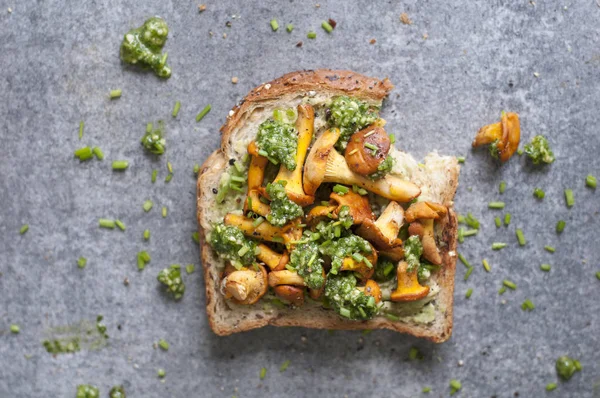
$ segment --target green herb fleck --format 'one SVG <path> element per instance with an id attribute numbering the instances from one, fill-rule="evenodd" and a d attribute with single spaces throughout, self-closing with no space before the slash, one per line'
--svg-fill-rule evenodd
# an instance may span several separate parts
<path id="1" fill-rule="evenodd" d="M 555 383 L 550 383 L 546 385 L 546 391 L 552 391 L 556 389 L 557 389 L 557 384 Z"/>
<path id="2" fill-rule="evenodd" d="M 506 247 L 508 245 L 505 243 L 497 242 L 493 242 L 495 243 L 492 243 L 492 249 L 495 250 L 500 250 Z"/>
<path id="3" fill-rule="evenodd" d="M 307 38 L 310 39 L 316 39 L 317 35 L 316 32 L 312 31 L 309 31 L 307 35 Z"/>
<path id="4" fill-rule="evenodd" d="M 545 192 L 540 188 L 535 188 L 533 194 L 536 198 L 541 200 L 542 199 L 545 197 Z"/>
<path id="5" fill-rule="evenodd" d="M 499 185 L 499 193 L 502 194 L 505 192 L 507 184 L 505 181 L 501 181 Z"/>
<path id="6" fill-rule="evenodd" d="M 544 247 L 545 250 L 551 253 L 555 253 L 556 249 L 553 247 L 548 245 Z"/>
<path id="7" fill-rule="evenodd" d="M 172 117 L 176 118 L 180 110 L 181 104 L 181 102 L 180 101 L 176 101 L 174 107 L 172 111 Z"/>
<path id="8" fill-rule="evenodd" d="M 79 125 L 79 140 L 81 140 L 83 136 L 84 132 L 84 121 L 81 121 Z"/>
<path id="9" fill-rule="evenodd" d="M 186 267 L 186 273 L 188 274 L 192 274 L 195 270 L 195 266 L 192 264 L 188 264 Z"/>
<path id="10" fill-rule="evenodd" d="M 150 153 L 158 155 L 162 155 L 165 151 L 166 144 L 166 140 L 164 137 L 164 124 L 162 121 L 158 121 L 156 130 L 152 128 L 152 122 L 147 125 L 146 131 L 140 141 L 141 145 Z"/>
<path id="11" fill-rule="evenodd" d="M 78 385 L 77 387 L 76 398 L 98 398 L 100 397 L 100 393 L 98 387 L 91 385 Z"/>
<path id="12" fill-rule="evenodd" d="M 521 307 L 523 311 L 531 311 L 535 309 L 535 305 L 533 303 L 530 299 L 526 299 L 522 304 Z"/>
<path id="13" fill-rule="evenodd" d="M 562 379 L 566 381 L 570 379 L 573 375 L 577 371 L 581 370 L 581 364 L 576 360 L 567 356 L 562 356 L 557 359 L 556 364 L 556 369 L 557 373 Z"/>
<path id="14" fill-rule="evenodd" d="M 181 277 L 181 270 L 179 265 L 175 264 L 169 267 L 164 269 L 160 271 L 157 277 L 157 280 L 167 287 L 166 291 L 172 294 L 175 300 L 181 299 L 185 291 L 185 285 Z"/>
<path id="15" fill-rule="evenodd" d="M 276 19 L 272 19 L 270 22 L 270 25 L 273 32 L 277 31 L 279 27 L 279 25 Z"/>
<path id="16" fill-rule="evenodd" d="M 93 147 L 92 151 L 94 155 L 95 155 L 98 160 L 102 160 L 104 159 L 104 155 L 102 151 L 99 147 Z"/>
<path id="17" fill-rule="evenodd" d="M 115 89 L 110 91 L 110 99 L 116 99 L 120 98 L 122 94 L 122 90 L 120 89 Z"/>
<path id="18" fill-rule="evenodd" d="M 551 269 L 551 265 L 549 264 L 541 264 L 540 267 L 541 270 L 547 272 L 549 272 Z"/>
<path id="19" fill-rule="evenodd" d="M 146 241 L 150 239 L 150 230 L 146 229 L 145 229 L 143 233 L 143 239 L 146 240 Z"/>
<path id="20" fill-rule="evenodd" d="M 280 372 L 285 372 L 288 368 L 291 362 L 290 360 L 286 360 L 281 366 L 280 368 Z"/>
<path id="21" fill-rule="evenodd" d="M 483 259 L 482 262 L 483 266 L 486 271 L 487 272 L 491 272 L 491 266 L 490 266 L 488 261 L 487 259 Z"/>
<path id="22" fill-rule="evenodd" d="M 199 239 L 199 233 L 197 232 L 193 232 L 192 234 L 192 238 L 194 242 L 198 243 L 200 242 Z"/>
<path id="23" fill-rule="evenodd" d="M 10 329 L 11 333 L 15 334 L 19 334 L 20 333 L 20 329 L 19 325 L 15 324 L 11 324 L 10 327 Z"/>
<path id="24" fill-rule="evenodd" d="M 212 108 L 210 104 L 207 104 L 203 109 L 196 117 L 196 122 L 200 122 L 211 110 Z"/>
<path id="25" fill-rule="evenodd" d="M 286 27 L 287 32 L 290 33 L 293 31 L 294 27 L 294 25 L 292 24 L 288 24 Z"/>
<path id="26" fill-rule="evenodd" d="M 509 280 L 505 279 L 504 281 L 503 279 L 503 285 L 506 287 L 511 289 L 512 290 L 516 290 L 517 286 L 515 283 Z"/>
<path id="27" fill-rule="evenodd" d="M 549 146 L 547 139 L 543 135 L 538 135 L 533 138 L 531 142 L 525 145 L 524 150 L 534 164 L 546 163 L 547 164 L 554 162 L 555 158 L 553 153 Z"/>
<path id="28" fill-rule="evenodd" d="M 93 157 L 93 153 L 91 148 L 87 146 L 81 148 L 74 151 L 74 156 L 78 158 L 79 158 L 80 161 L 85 161 L 90 159 Z"/>
<path id="29" fill-rule="evenodd" d="M 21 235 L 25 234 L 29 229 L 29 225 L 28 224 L 24 224 L 20 229 L 19 231 Z"/>
<path id="30" fill-rule="evenodd" d="M 526 244 L 526 240 L 523 231 L 520 229 L 516 229 L 516 236 L 520 246 L 524 246 Z"/>
<path id="31" fill-rule="evenodd" d="M 597 178 L 590 174 L 586 178 L 586 186 L 590 188 L 595 189 L 597 186 Z"/>
<path id="32" fill-rule="evenodd" d="M 117 219 L 116 221 L 115 219 L 115 223 L 117 227 L 123 231 L 127 230 L 126 229 L 126 226 L 122 221 Z"/>
<path id="33" fill-rule="evenodd" d="M 115 170 L 123 170 L 127 169 L 129 164 L 128 161 L 120 160 L 116 161 L 113 161 L 112 164 L 112 169 Z"/>
<path id="34" fill-rule="evenodd" d="M 266 377 L 267 369 L 263 367 L 263 369 L 262 367 L 259 374 L 260 380 L 262 380 Z"/>
<path id="35" fill-rule="evenodd" d="M 333 30 L 334 29 L 330 23 L 326 21 L 323 21 L 321 25 L 321 26 L 327 33 L 331 33 Z"/>
<path id="36" fill-rule="evenodd" d="M 115 223 L 113 220 L 107 219 L 101 219 L 103 218 L 99 219 L 99 226 L 102 228 L 114 229 L 115 227 Z"/>
<path id="37" fill-rule="evenodd" d="M 453 379 L 451 380 L 450 381 L 450 389 L 451 387 L 450 395 L 452 395 L 459 391 L 462 387 L 462 385 L 460 381 Z"/>
<path id="38" fill-rule="evenodd" d="M 567 223 L 563 220 L 559 220 L 557 223 L 556 228 L 556 232 L 558 233 L 562 233 L 565 228 L 566 224 Z"/>
<path id="39" fill-rule="evenodd" d="M 504 217 L 504 225 L 507 226 L 510 224 L 511 220 L 511 215 L 510 213 L 506 213 Z"/>
<path id="40" fill-rule="evenodd" d="M 493 209 L 504 209 L 505 205 L 505 203 L 503 202 L 491 202 L 488 204 L 488 208 Z"/>
<path id="41" fill-rule="evenodd" d="M 160 339 L 158 342 L 158 346 L 162 349 L 166 351 L 168 351 L 169 347 L 169 343 L 165 340 L 164 339 Z"/>
<path id="42" fill-rule="evenodd" d="M 169 78 L 172 72 L 170 67 L 166 65 L 167 57 L 167 53 L 162 54 L 161 51 L 167 39 L 169 29 L 165 21 L 158 17 L 151 17 L 145 21 L 141 27 L 131 30 L 124 35 L 120 50 L 120 56 L 123 61 L 130 64 L 151 68 L 158 77 L 165 78 Z"/>
<path id="43" fill-rule="evenodd" d="M 574 205 L 575 201 L 573 191 L 570 189 L 565 189 L 564 193 L 567 207 L 570 208 Z"/>
<path id="44" fill-rule="evenodd" d="M 109 394 L 109 398 L 126 398 L 126 394 L 123 386 L 113 386 L 110 391 Z"/>
<path id="45" fill-rule="evenodd" d="M 77 259 L 77 264 L 79 268 L 85 268 L 87 264 L 87 260 L 86 258 L 82 256 L 83 257 L 79 257 L 78 261 Z"/>
<path id="46" fill-rule="evenodd" d="M 164 369 L 160 368 L 159 368 L 157 372 L 157 376 L 160 378 L 164 378 L 166 375 L 166 373 Z"/>
<path id="47" fill-rule="evenodd" d="M 471 297 L 473 290 L 472 288 L 469 288 L 466 293 L 465 296 L 468 300 Z"/>
<path id="48" fill-rule="evenodd" d="M 165 218 L 167 217 L 168 210 L 166 206 L 163 206 L 162 209 L 161 214 L 162 212 L 162 217 Z"/>

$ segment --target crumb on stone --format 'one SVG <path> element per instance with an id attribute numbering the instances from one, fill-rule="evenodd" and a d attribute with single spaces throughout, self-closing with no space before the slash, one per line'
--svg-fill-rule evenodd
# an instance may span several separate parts
<path id="1" fill-rule="evenodd" d="M 128 278 L 126 276 L 123 281 L 123 283 L 125 286 L 129 286 L 129 282 L 130 283 Z"/>
<path id="2" fill-rule="evenodd" d="M 223 33 L 223 39 L 226 39 L 227 37 L 227 33 Z"/>
<path id="3" fill-rule="evenodd" d="M 372 45 L 376 43 L 376 39 L 374 38 L 372 39 L 368 42 Z"/>
<path id="4" fill-rule="evenodd" d="M 300 41 L 296 44 L 296 47 L 300 47 L 298 48 L 302 47 L 303 43 L 304 42 Z"/>
<path id="5" fill-rule="evenodd" d="M 408 25 L 412 25 L 412 20 L 411 20 L 406 12 L 405 12 L 400 15 L 400 20 L 403 24 Z"/>
<path id="6" fill-rule="evenodd" d="M 231 78 L 231 82 L 234 84 L 237 84 L 238 82 L 238 77 L 235 77 L 235 76 Z"/>
<path id="7" fill-rule="evenodd" d="M 201 13 L 205 11 L 207 7 L 206 6 L 205 4 L 202 4 L 198 5 L 199 12 Z"/>
<path id="8" fill-rule="evenodd" d="M 535 72 L 533 73 L 534 77 L 538 78 L 540 76 L 539 72 Z"/>
<path id="9" fill-rule="evenodd" d="M 427 35 L 429 34 L 425 33 L 423 35 L 423 39 L 426 40 L 427 40 L 429 36 Z"/>

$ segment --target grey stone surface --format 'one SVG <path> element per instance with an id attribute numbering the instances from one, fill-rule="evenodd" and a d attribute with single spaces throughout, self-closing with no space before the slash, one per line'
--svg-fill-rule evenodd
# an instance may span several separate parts
<path id="1" fill-rule="evenodd" d="M 0 0 L 0 204 L 0 397 L 74 397 L 77 383 L 98 384 L 105 398 L 111 385 L 124 384 L 130 397 L 388 396 L 419 397 L 424 386 L 432 387 L 431 397 L 448 397 L 450 378 L 462 380 L 461 397 L 600 397 L 600 283 L 593 274 L 600 270 L 598 241 L 600 193 L 583 186 L 588 172 L 600 177 L 598 126 L 600 103 L 600 9 L 595 1 L 435 1 L 373 2 L 321 1 L 320 8 L 301 1 L 219 2 L 207 0 L 207 10 L 200 15 L 195 1 L 111 1 L 77 2 Z M 453 337 L 442 346 L 386 331 L 369 333 L 267 328 L 220 339 L 209 330 L 204 311 L 203 281 L 200 271 L 185 277 L 187 292 L 178 304 L 163 295 L 155 279 L 158 270 L 172 263 L 200 265 L 198 249 L 189 236 L 196 228 L 194 163 L 201 163 L 219 144 L 219 129 L 229 109 L 254 86 L 293 70 L 320 67 L 345 68 L 380 77 L 388 76 L 397 87 L 382 110 L 390 131 L 397 134 L 399 147 L 421 157 L 431 150 L 466 156 L 455 205 L 460 213 L 470 211 L 483 221 L 481 231 L 458 248 L 476 268 L 468 282 L 464 282 L 465 267 L 457 265 Z M 558 159 L 550 167 L 534 168 L 521 156 L 500 167 L 484 151 L 472 152 L 469 145 L 478 127 L 496 120 L 503 109 L 520 112 L 524 141 L 538 133 L 547 134 Z M 122 35 L 150 15 L 164 16 L 172 30 L 166 46 L 174 75 L 166 81 L 121 65 L 117 51 Z M 94 319 L 103 313 L 110 337 L 109 348 L 51 357 L 40 344 L 53 327 Z M 138 144 L 147 121 L 166 120 L 168 151 L 160 160 L 145 155 Z M 553 360 L 565 353 L 580 359 L 585 369 L 550 394 L 544 385 L 557 380 Z M 107 159 L 82 163 L 73 158 L 73 150 L 84 145 L 99 145 Z M 486 209 L 490 200 L 503 200 L 514 219 L 510 226 L 496 229 L 492 218 L 505 212 Z M 98 229 L 97 218 L 119 218 L 127 224 L 127 231 Z M 153 257 L 145 271 L 136 271 L 136 252 L 146 249 Z M 505 277 L 517 283 L 518 289 L 499 296 L 497 291 Z M 416 345 L 425 355 L 424 361 L 407 361 L 408 348 Z M 563 196 L 564 188 L 573 188 L 577 205 L 567 210 Z M 110 165 L 117 158 L 131 161 L 127 172 L 113 172 Z M 321 21 L 330 17 L 339 23 L 330 36 L 320 28 Z M 517 246 L 514 228 L 522 227 L 528 240 L 526 247 Z M 194 116 L 209 102 L 214 108 L 200 124 Z M 167 157 L 176 173 L 170 184 L 164 184 Z M 566 232 L 559 236 L 553 231 L 558 218 L 567 220 Z M 528 297 L 537 305 L 532 313 L 523 312 L 519 306 Z M 160 337 L 170 341 L 168 353 L 152 347 Z M 536 185 L 546 190 L 546 198 L 538 202 L 531 194 Z M 508 242 L 508 248 L 495 253 L 489 248 L 493 241 Z M 109 89 L 123 88 L 122 99 L 108 100 Z M 178 119 L 169 115 L 176 99 L 183 103 Z M 80 255 L 89 258 L 87 267 L 80 271 L 75 262 Z M 273 33 L 268 24 L 272 17 L 279 19 L 280 31 Z M 155 208 L 144 214 L 141 203 L 152 198 Z M 79 120 L 85 120 L 85 138 L 77 139 Z M 407 12 L 414 24 L 400 24 L 400 13 Z M 7 331 L 11 322 L 22 326 L 18 336 Z M 481 258 L 490 260 L 492 273 L 483 272 Z M 160 169 L 158 182 L 150 184 L 151 169 Z M 501 179 L 509 184 L 503 196 L 496 191 Z M 164 384 L 155 376 L 159 367 L 167 371 Z M 551 273 L 540 272 L 540 263 L 552 263 Z M 31 230 L 21 237 L 17 231 L 26 222 Z M 142 242 L 145 227 L 152 231 L 150 242 Z M 555 255 L 543 251 L 546 244 L 558 247 Z M 311 28 L 319 34 L 315 41 L 305 38 Z M 278 367 L 289 358 L 289 369 L 281 374 Z M 161 218 L 160 206 L 169 207 L 168 218 Z M 263 365 L 269 371 L 262 382 L 258 375 Z M 283 27 L 290 21 L 296 26 L 290 35 Z M 469 301 L 463 297 L 469 286 L 475 290 Z"/>

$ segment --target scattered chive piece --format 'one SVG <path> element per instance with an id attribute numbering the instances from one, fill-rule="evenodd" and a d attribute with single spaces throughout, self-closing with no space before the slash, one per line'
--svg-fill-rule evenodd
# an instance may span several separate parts
<path id="1" fill-rule="evenodd" d="M 112 169 L 115 170 L 123 170 L 127 169 L 129 164 L 128 161 L 113 161 L 112 164 Z"/>
<path id="2" fill-rule="evenodd" d="M 165 183 L 169 183 L 172 179 L 173 175 L 174 174 L 170 173 L 165 177 Z"/>
<path id="3" fill-rule="evenodd" d="M 195 164 L 193 169 L 194 173 L 195 174 L 197 175 L 199 171 L 199 167 L 201 167 L 197 164 Z"/>
<path id="4" fill-rule="evenodd" d="M 460 381 L 456 380 L 452 379 L 454 380 L 450 380 L 450 385 L 451 389 L 450 394 L 452 395 L 458 391 L 462 388 Z"/>
<path id="5" fill-rule="evenodd" d="M 488 204 L 488 208 L 493 209 L 504 209 L 505 205 L 505 203 L 503 202 L 491 202 Z"/>
<path id="6" fill-rule="evenodd" d="M 535 305 L 533 303 L 530 299 L 526 299 L 522 304 L 521 306 L 522 310 L 526 311 L 531 311 L 535 309 Z"/>
<path id="7" fill-rule="evenodd" d="M 151 210 L 153 206 L 153 202 L 150 200 L 146 200 L 143 204 L 143 209 L 146 213 L 147 212 Z"/>
<path id="8" fill-rule="evenodd" d="M 566 222 L 563 220 L 559 220 L 557 223 L 556 228 L 556 232 L 558 233 L 562 233 L 566 225 Z"/>
<path id="9" fill-rule="evenodd" d="M 273 31 L 277 31 L 279 27 L 278 23 L 276 19 L 272 19 L 270 22 L 270 25 Z"/>
<path id="10" fill-rule="evenodd" d="M 471 297 L 473 290 L 472 288 L 469 288 L 466 293 L 465 296 L 468 300 Z"/>
<path id="11" fill-rule="evenodd" d="M 408 355 L 410 360 L 422 359 L 423 357 L 418 348 L 416 347 L 411 347 L 409 351 L 409 355 Z"/>
<path id="12" fill-rule="evenodd" d="M 507 185 L 505 181 L 501 181 L 499 185 L 499 193 L 502 194 L 505 192 L 506 188 Z"/>
<path id="13" fill-rule="evenodd" d="M 181 104 L 180 101 L 176 101 L 176 102 L 173 109 L 172 113 L 172 117 L 176 118 L 178 114 L 180 109 Z"/>
<path id="14" fill-rule="evenodd" d="M 195 270 L 195 266 L 192 264 L 188 264 L 185 269 L 186 269 L 186 273 L 189 274 L 193 273 Z"/>
<path id="15" fill-rule="evenodd" d="M 524 152 L 525 151 L 521 148 L 520 147 L 517 151 L 517 153 L 520 157 Z"/>
<path id="16" fill-rule="evenodd" d="M 150 262 L 151 260 L 151 256 L 145 251 L 139 251 L 137 255 L 137 265 L 139 270 L 143 270 L 145 268 L 146 264 Z"/>
<path id="17" fill-rule="evenodd" d="M 349 192 L 349 188 L 345 186 L 337 184 L 333 187 L 333 191 L 338 194 L 343 195 Z"/>
<path id="18" fill-rule="evenodd" d="M 85 257 L 81 256 L 77 261 L 77 263 L 78 267 L 84 269 L 87 264 L 87 259 Z"/>
<path id="19" fill-rule="evenodd" d="M 121 89 L 110 90 L 110 99 L 116 99 L 121 97 L 122 91 Z"/>
<path id="20" fill-rule="evenodd" d="M 373 151 L 378 151 L 379 149 L 376 145 L 369 143 L 365 143 L 364 146 L 365 147 Z"/>
<path id="21" fill-rule="evenodd" d="M 595 274 L 597 279 L 600 280 L 600 271 L 597 271 L 599 272 L 595 272 L 597 273 Z"/>
<path id="22" fill-rule="evenodd" d="M 20 333 L 20 327 L 16 324 L 12 324 L 11 323 L 10 328 L 11 333 L 17 334 Z"/>
<path id="23" fill-rule="evenodd" d="M 117 227 L 123 231 L 127 230 L 125 225 L 122 221 L 117 219 L 116 221 L 115 219 L 115 225 L 116 223 Z"/>
<path id="24" fill-rule="evenodd" d="M 597 186 L 597 178 L 590 174 L 586 178 L 586 186 L 590 188 L 595 189 Z"/>
<path id="25" fill-rule="evenodd" d="M 167 213 L 168 211 L 166 206 L 163 206 L 162 209 L 162 217 L 165 218 L 167 217 Z"/>
<path id="26" fill-rule="evenodd" d="M 540 267 L 541 270 L 547 272 L 549 272 L 551 269 L 551 265 L 549 264 L 541 264 Z"/>
<path id="27" fill-rule="evenodd" d="M 317 35 L 314 31 L 309 31 L 307 35 L 307 38 L 310 39 L 316 39 Z"/>
<path id="28" fill-rule="evenodd" d="M 499 250 L 504 248 L 508 245 L 505 243 L 497 242 L 493 242 L 495 243 L 492 243 L 492 249 L 495 250 Z"/>
<path id="29" fill-rule="evenodd" d="M 553 253 L 557 250 L 553 247 L 548 245 L 544 247 L 545 250 L 551 253 Z"/>
<path id="30" fill-rule="evenodd" d="M 210 111 L 211 109 L 211 105 L 209 104 L 210 105 L 206 105 L 202 111 L 196 116 L 196 122 L 200 122 Z"/>
<path id="31" fill-rule="evenodd" d="M 29 229 L 29 225 L 28 224 L 24 224 L 20 229 L 20 231 L 19 231 L 21 235 L 25 234 L 28 230 Z"/>
<path id="32" fill-rule="evenodd" d="M 510 213 L 506 213 L 504 219 L 504 225 L 507 226 L 510 224 L 511 220 L 511 215 Z"/>
<path id="33" fill-rule="evenodd" d="M 464 156 L 461 156 L 457 157 L 458 164 L 459 163 L 464 164 L 466 159 Z"/>
<path id="34" fill-rule="evenodd" d="M 483 266 L 486 271 L 487 272 L 491 272 L 491 266 L 490 266 L 488 261 L 486 260 L 488 259 L 483 259 L 482 262 Z"/>
<path id="35" fill-rule="evenodd" d="M 506 292 L 506 288 L 507 287 L 503 286 L 498 290 L 498 294 L 501 295 L 505 293 Z"/>
<path id="36" fill-rule="evenodd" d="M 264 368 L 261 368 L 259 376 L 262 381 L 266 376 L 267 370 L 267 369 L 263 367 Z"/>
<path id="37" fill-rule="evenodd" d="M 144 240 L 149 240 L 150 238 L 150 232 L 147 228 L 145 231 L 144 229 L 143 236 Z"/>
<path id="38" fill-rule="evenodd" d="M 431 392 L 431 388 L 429 387 L 425 387 L 422 389 L 422 393 L 427 393 Z"/>
<path id="39" fill-rule="evenodd" d="M 104 159 L 104 155 L 102 151 L 99 147 L 93 147 L 92 151 L 94 155 L 95 155 L 98 160 L 102 160 Z"/>
<path id="40" fill-rule="evenodd" d="M 158 170 L 156 170 L 156 169 L 152 171 L 152 175 L 151 180 L 152 183 L 155 183 L 157 178 Z"/>
<path id="41" fill-rule="evenodd" d="M 103 228 L 115 229 L 115 223 L 113 220 L 107 219 L 101 219 L 103 218 L 99 219 L 99 226 Z"/>
<path id="42" fill-rule="evenodd" d="M 290 360 L 286 360 L 281 366 L 280 368 L 280 372 L 282 372 L 286 371 L 290 364 Z"/>
<path id="43" fill-rule="evenodd" d="M 81 121 L 79 125 L 79 140 L 81 140 L 83 136 L 84 130 L 84 121 Z"/>
<path id="44" fill-rule="evenodd" d="M 480 228 L 480 224 L 479 220 L 474 217 L 469 211 L 466 216 L 465 221 L 471 228 L 478 229 Z"/>
<path id="45" fill-rule="evenodd" d="M 523 231 L 520 229 L 516 229 L 516 236 L 520 246 L 524 246 L 526 244 L 526 240 L 524 236 Z"/>
<path id="46" fill-rule="evenodd" d="M 86 146 L 86 147 L 81 148 L 74 151 L 74 156 L 78 158 L 79 158 L 80 161 L 83 161 L 91 159 L 93 157 L 93 153 L 91 148 Z"/>
<path id="47" fill-rule="evenodd" d="M 167 168 L 169 172 L 169 173 L 173 173 L 173 168 L 171 162 L 167 162 Z"/>
<path id="48" fill-rule="evenodd" d="M 466 230 L 463 232 L 463 236 L 466 237 L 472 236 L 477 234 L 478 232 L 478 230 L 476 229 L 469 229 L 471 230 Z"/>
<path id="49" fill-rule="evenodd" d="M 294 25 L 292 24 L 288 24 L 286 27 L 287 32 L 290 33 L 293 31 L 294 27 Z"/>
<path id="50" fill-rule="evenodd" d="M 393 321 L 399 321 L 400 319 L 399 317 L 393 314 L 387 313 L 386 315 L 385 313 L 385 317 L 390 320 Z"/>
<path id="51" fill-rule="evenodd" d="M 198 232 L 194 232 L 193 234 L 192 232 L 192 239 L 195 241 L 193 242 L 199 243 L 199 234 Z"/>
<path id="52" fill-rule="evenodd" d="M 169 347 L 169 343 L 165 340 L 164 339 L 160 339 L 158 342 L 158 346 L 162 349 L 166 351 L 168 351 Z"/>
<path id="53" fill-rule="evenodd" d="M 473 267 L 469 267 L 466 273 L 465 274 L 464 281 L 467 281 L 468 280 L 470 276 L 473 271 Z"/>
<path id="54" fill-rule="evenodd" d="M 458 253 L 458 257 L 461 262 L 468 268 L 471 268 L 471 265 L 462 254 L 463 253 Z"/>
<path id="55" fill-rule="evenodd" d="M 556 389 L 557 388 L 557 384 L 555 383 L 550 383 L 546 385 L 546 391 L 552 391 Z"/>
<path id="56" fill-rule="evenodd" d="M 252 225 L 256 228 L 257 227 L 265 221 L 264 217 L 258 217 L 257 219 L 253 221 Z"/>
<path id="57" fill-rule="evenodd" d="M 146 133 L 151 133 L 153 129 L 153 124 L 152 122 L 148 122 L 146 128 Z"/>
<path id="58" fill-rule="evenodd" d="M 503 279 L 503 285 L 506 287 L 511 289 L 512 290 L 516 290 L 517 286 L 515 283 L 509 280 L 505 279 L 504 281 Z"/>
<path id="59" fill-rule="evenodd" d="M 464 227 L 463 229 L 462 227 L 458 229 L 458 239 L 459 243 L 463 243 L 464 241 Z"/>
<path id="60" fill-rule="evenodd" d="M 568 208 L 571 208 L 574 204 L 575 203 L 573 191 L 570 189 L 565 189 L 564 193 L 565 195 L 566 204 Z"/>
<path id="61" fill-rule="evenodd" d="M 391 134 L 389 135 L 390 141 L 391 144 L 395 144 L 396 140 L 395 134 Z"/>
<path id="62" fill-rule="evenodd" d="M 533 193 L 535 197 L 539 199 L 543 199 L 545 197 L 545 193 L 542 189 L 538 188 L 535 188 Z"/>
<path id="63" fill-rule="evenodd" d="M 164 369 L 160 368 L 161 369 L 158 369 L 157 373 L 158 377 L 162 378 L 165 377 L 166 373 Z"/>
<path id="64" fill-rule="evenodd" d="M 502 222 L 499 216 L 496 216 L 494 220 L 495 222 L 495 224 L 497 228 L 501 227 Z"/>
<path id="65" fill-rule="evenodd" d="M 331 33 L 333 30 L 333 28 L 329 22 L 325 21 L 323 21 L 321 25 L 321 26 L 327 33 Z"/>

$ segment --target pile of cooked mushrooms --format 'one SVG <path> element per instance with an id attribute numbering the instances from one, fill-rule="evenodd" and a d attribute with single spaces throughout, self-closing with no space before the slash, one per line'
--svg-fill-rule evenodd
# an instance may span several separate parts
<path id="1" fill-rule="evenodd" d="M 403 241 L 399 237 L 401 228 L 407 226 L 409 235 L 418 235 L 423 247 L 422 257 L 432 264 L 441 265 L 442 259 L 436 243 L 433 224 L 448 216 L 448 209 L 441 204 L 414 200 L 422 193 L 417 185 L 390 174 L 378 179 L 369 178 L 389 154 L 391 143 L 381 120 L 353 134 L 342 156 L 334 147 L 340 136 L 340 129 L 331 128 L 322 133 L 313 144 L 315 111 L 310 104 L 302 104 L 297 107 L 296 127 L 298 136 L 296 157 L 297 167 L 292 172 L 282 164 L 273 182 L 285 181 L 285 191 L 289 199 L 303 208 L 304 215 L 280 227 L 265 221 L 258 224 L 250 215 L 268 216 L 270 210 L 269 199 L 265 187 L 265 170 L 269 161 L 266 157 L 260 155 L 257 145 L 254 141 L 247 146 L 250 159 L 248 171 L 248 186 L 242 214 L 231 212 L 224 217 L 224 223 L 238 228 L 247 236 L 259 241 L 256 258 L 259 264 L 248 264 L 240 269 L 227 264 L 222 275 L 221 289 L 226 298 L 238 304 L 254 304 L 271 288 L 280 299 L 295 306 L 303 306 L 306 292 L 315 300 L 322 296 L 325 285 L 319 289 L 309 289 L 300 275 L 286 266 L 304 231 L 323 219 L 336 219 L 342 208 L 347 207 L 352 218 L 352 232 L 370 242 L 372 251 L 364 256 L 367 261 L 358 261 L 350 255 L 343 259 L 340 271 L 354 271 L 359 277 L 360 290 L 381 302 L 381 287 L 372 278 L 378 258 L 385 257 L 396 263 L 397 287 L 390 299 L 396 302 L 407 302 L 424 298 L 429 293 L 429 287 L 420 285 L 417 275 L 418 270 L 410 267 L 404 259 Z M 314 204 L 318 188 L 327 183 L 341 184 L 352 187 L 344 192 L 334 192 L 329 188 L 329 202 Z M 373 213 L 368 192 L 386 198 L 389 202 L 378 217 Z"/>

